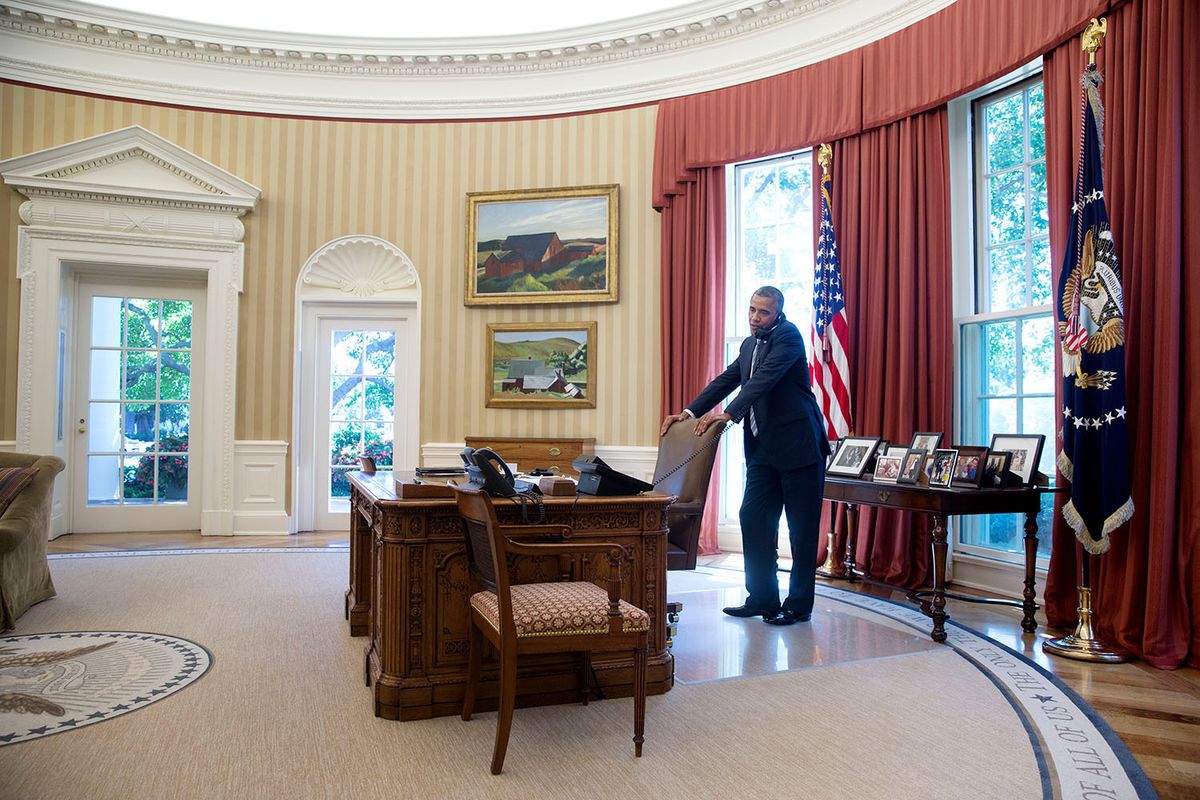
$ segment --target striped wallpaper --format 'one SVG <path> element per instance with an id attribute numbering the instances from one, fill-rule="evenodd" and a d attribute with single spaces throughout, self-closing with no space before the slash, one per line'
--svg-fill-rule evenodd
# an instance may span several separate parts
<path id="1" fill-rule="evenodd" d="M 420 442 L 461 441 L 465 435 L 594 436 L 602 445 L 655 445 L 659 420 L 659 219 L 649 206 L 656 108 L 650 107 L 542 120 L 450 123 L 407 123 L 284 119 L 169 108 L 0 84 L 0 158 L 9 158 L 137 123 L 263 189 L 259 207 L 245 217 L 246 270 L 240 313 L 236 434 L 239 439 L 291 440 L 294 289 L 299 270 L 312 252 L 336 236 L 369 233 L 394 243 L 412 258 L 422 281 L 423 308 Z M 620 184 L 620 302 L 616 304 L 468 308 L 463 305 L 466 192 L 605 183 Z M 488 322 L 598 321 L 596 409 L 537 410 L 485 408 L 482 380 Z M 24 198 L 11 189 L 0 187 L 0 250 L 6 260 L 0 285 L 0 440 L 15 438 L 19 289 L 15 274 L 18 209 Z"/>

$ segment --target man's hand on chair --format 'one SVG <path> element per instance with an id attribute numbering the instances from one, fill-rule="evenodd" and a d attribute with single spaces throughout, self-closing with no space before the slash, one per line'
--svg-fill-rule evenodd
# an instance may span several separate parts
<path id="1" fill-rule="evenodd" d="M 719 422 L 723 424 L 731 420 L 731 416 L 727 413 L 721 412 L 722 413 L 710 412 L 697 419 L 694 430 L 695 434 L 698 436 L 702 435 L 710 426 Z"/>
<path id="2" fill-rule="evenodd" d="M 660 429 L 660 438 L 666 435 L 669 428 L 675 423 L 691 418 L 690 414 L 686 412 L 682 412 L 677 414 L 669 415 L 664 419 Z"/>

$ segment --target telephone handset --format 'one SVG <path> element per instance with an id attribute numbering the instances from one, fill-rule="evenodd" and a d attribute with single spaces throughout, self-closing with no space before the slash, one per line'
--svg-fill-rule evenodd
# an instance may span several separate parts
<path id="1" fill-rule="evenodd" d="M 521 504 L 523 521 L 530 523 L 525 501 L 532 500 L 538 508 L 538 523 L 545 522 L 545 513 L 539 492 L 532 483 L 515 479 L 511 470 L 503 458 L 489 448 L 474 449 L 467 447 L 460 454 L 470 479 L 468 485 L 475 487 L 495 497 L 508 497 Z"/>
<path id="2" fill-rule="evenodd" d="M 785 314 L 780 310 L 775 323 L 771 328 L 764 330 L 761 329 L 754 332 L 754 338 L 763 341 L 767 340 L 780 323 L 787 321 Z"/>

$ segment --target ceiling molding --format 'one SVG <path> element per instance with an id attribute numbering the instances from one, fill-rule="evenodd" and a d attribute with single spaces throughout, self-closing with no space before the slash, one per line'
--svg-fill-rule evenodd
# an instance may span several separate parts
<path id="1" fill-rule="evenodd" d="M 388 40 L 306 36 L 211 26 L 125 12 L 64 0 L 0 0 L 0 78 L 76 91 L 189 106 L 297 116 L 409 119 L 479 118 L 548 115 L 634 105 L 727 86 L 795 69 L 879 39 L 949 5 L 954 0 L 769 0 L 741 5 L 710 0 L 614 23 L 543 34 L 475 39 Z"/>

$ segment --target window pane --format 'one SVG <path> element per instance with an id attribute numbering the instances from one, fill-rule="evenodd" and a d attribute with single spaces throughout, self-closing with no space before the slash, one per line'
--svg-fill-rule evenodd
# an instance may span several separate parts
<path id="1" fill-rule="evenodd" d="M 1048 238 L 1039 238 L 1032 241 L 1032 266 L 1031 301 L 1032 305 L 1045 305 L 1052 302 L 1051 268 L 1050 260 L 1051 256 Z"/>
<path id="2" fill-rule="evenodd" d="M 391 421 L 394 415 L 393 411 L 395 391 L 394 380 L 390 378 L 380 377 L 373 377 L 365 379 L 365 419 Z"/>
<path id="3" fill-rule="evenodd" d="M 331 426 L 330 463 L 334 465 L 357 465 L 357 459 L 362 453 L 362 445 L 363 425 L 359 423 L 341 423 Z"/>
<path id="4" fill-rule="evenodd" d="M 89 403 L 89 414 L 87 427 L 88 433 L 88 447 L 90 451 L 99 452 L 117 452 L 121 444 L 121 424 L 120 420 L 121 408 L 121 403 L 94 403 Z"/>
<path id="5" fill-rule="evenodd" d="M 1016 169 L 988 178 L 989 242 L 995 244 L 1019 240 L 1025 236 L 1025 178 L 1023 169 Z"/>
<path id="6" fill-rule="evenodd" d="M 364 428 L 364 445 L 363 454 L 374 458 L 378 467 L 391 467 L 393 462 L 393 426 L 389 424 L 367 424 Z"/>
<path id="7" fill-rule="evenodd" d="M 172 502 L 187 503 L 188 457 L 180 455 L 158 456 L 158 502 L 170 503 Z"/>
<path id="8" fill-rule="evenodd" d="M 184 349 L 192 347 L 192 305 L 191 301 L 171 300 L 164 300 L 162 307 L 163 324 L 162 331 L 162 348 L 180 348 Z"/>
<path id="9" fill-rule="evenodd" d="M 777 229 L 776 249 L 780 256 L 780 271 L 779 280 L 784 281 L 801 279 L 806 274 L 811 282 L 813 272 L 812 231 L 811 224 L 788 223 L 780 225 Z"/>
<path id="10" fill-rule="evenodd" d="M 1023 320 L 1022 327 L 1023 377 L 1022 391 L 1026 393 L 1054 393 L 1054 342 L 1052 320 L 1049 316 Z"/>
<path id="11" fill-rule="evenodd" d="M 132 348 L 151 348 L 159 346 L 160 308 L 160 301 L 153 299 L 139 299 L 131 298 L 126 301 L 126 346 Z"/>
<path id="12" fill-rule="evenodd" d="M 1046 165 L 1044 161 L 1030 165 L 1030 202 L 1031 206 L 1030 237 L 1048 233 L 1047 179 L 1046 174 Z"/>
<path id="13" fill-rule="evenodd" d="M 986 429 L 977 437 L 966 437 L 976 439 L 984 445 L 990 443 L 992 435 L 996 433 L 1009 433 L 1017 430 L 1017 400 L 1013 398 L 1004 398 L 1000 399 L 991 399 L 984 401 L 986 405 Z"/>
<path id="14" fill-rule="evenodd" d="M 121 347 L 121 320 L 122 298 L 116 297 L 94 297 L 92 304 L 91 335 L 91 346 L 96 347 Z"/>
<path id="15" fill-rule="evenodd" d="M 744 275 L 757 284 L 774 282 L 776 278 L 776 266 L 774 241 L 775 229 L 771 227 L 757 227 L 743 230 L 742 270 Z M 741 305 L 748 303 L 749 297 L 743 299 Z"/>
<path id="16" fill-rule="evenodd" d="M 1014 321 L 990 324 L 985 327 L 985 354 L 986 364 L 985 375 L 988 394 L 996 395 L 1003 394 L 1014 394 L 1017 388 L 1016 377 L 1016 325 Z"/>
<path id="17" fill-rule="evenodd" d="M 152 504 L 154 497 L 154 457 L 149 455 L 141 456 L 127 457 L 123 459 L 123 498 L 126 504 Z"/>
<path id="18" fill-rule="evenodd" d="M 190 396 L 191 358 L 191 352 L 180 352 L 161 353 L 161 364 L 159 397 L 163 400 L 188 400 Z"/>
<path id="19" fill-rule="evenodd" d="M 395 360 L 395 333 L 391 331 L 363 331 L 364 340 L 365 370 L 366 374 L 381 375 L 389 375 L 394 374 Z"/>
<path id="20" fill-rule="evenodd" d="M 165 452 L 187 452 L 189 448 L 190 424 L 190 405 L 185 403 L 162 403 L 159 407 L 159 441 L 158 450 Z"/>
<path id="21" fill-rule="evenodd" d="M 1026 251 L 1023 242 L 993 249 L 989 253 L 990 272 L 989 277 L 989 311 L 999 311 L 1025 307 L 1027 303 L 1026 288 Z"/>
<path id="22" fill-rule="evenodd" d="M 780 188 L 784 201 L 782 212 L 784 221 L 811 216 L 813 196 L 811 182 L 811 160 L 798 160 L 780 168 Z"/>
<path id="23" fill-rule="evenodd" d="M 153 352 L 142 351 L 126 351 L 125 384 L 125 398 L 133 400 L 155 400 L 157 392 L 157 368 L 158 360 Z"/>
<path id="24" fill-rule="evenodd" d="M 363 370 L 362 358 L 364 353 L 362 334 L 357 331 L 334 331 L 331 354 L 331 372 L 338 374 L 361 374 Z"/>
<path id="25" fill-rule="evenodd" d="M 985 107 L 985 116 L 987 156 L 986 160 L 988 172 L 996 172 L 1013 166 L 1025 160 L 1023 131 L 1024 121 L 1023 98 L 1020 92 Z"/>
<path id="26" fill-rule="evenodd" d="M 749 168 L 742 170 L 740 206 L 742 210 L 741 221 L 743 225 L 755 225 L 773 222 L 778 218 L 778 191 L 775 168 L 771 166 Z"/>
<path id="27" fill-rule="evenodd" d="M 119 456 L 89 456 L 88 461 L 88 504 L 114 504 L 119 502 L 119 485 L 120 465 Z"/>
<path id="28" fill-rule="evenodd" d="M 123 449 L 127 452 L 139 453 L 148 451 L 154 448 L 156 424 L 156 406 L 152 403 L 125 403 L 124 408 L 124 438 Z"/>
<path id="29" fill-rule="evenodd" d="M 1056 448 L 1054 402 L 1052 397 L 1042 397 L 1040 398 L 1028 398 L 1023 401 L 1023 410 L 1022 433 L 1043 434 L 1045 440 L 1038 467 L 1045 475 L 1053 475 Z"/>
<path id="30" fill-rule="evenodd" d="M 1028 90 L 1029 112 L 1029 126 L 1030 160 L 1045 158 L 1044 128 L 1044 92 L 1042 84 L 1038 83 Z"/>
<path id="31" fill-rule="evenodd" d="M 120 398 L 121 380 L 121 350 L 92 350 L 89 380 L 89 399 L 96 400 L 115 400 Z"/>
<path id="32" fill-rule="evenodd" d="M 331 379 L 331 407 L 330 418 L 336 420 L 363 420 L 363 382 L 361 378 L 335 375 Z"/>
<path id="33" fill-rule="evenodd" d="M 348 469 L 331 468 L 330 473 L 331 477 L 330 498 L 348 498 L 350 495 L 350 484 L 347 475 Z"/>

